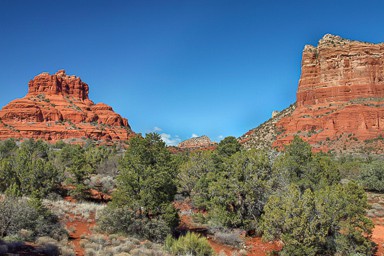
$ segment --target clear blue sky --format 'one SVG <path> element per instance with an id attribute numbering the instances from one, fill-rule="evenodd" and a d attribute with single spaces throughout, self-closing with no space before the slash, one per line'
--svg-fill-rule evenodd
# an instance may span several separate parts
<path id="1" fill-rule="evenodd" d="M 157 130 L 173 142 L 204 134 L 217 141 L 223 136 L 239 136 L 267 120 L 273 110 L 281 110 L 295 101 L 295 94 L 300 74 L 301 53 L 305 44 L 315 44 L 326 33 L 336 34 L 346 38 L 372 42 L 384 42 L 384 1 L 356 1 L 350 0 L 296 1 L 276 0 L 272 1 L 222 0 L 184 0 L 90 1 L 81 0 L 69 1 L 56 1 L 0 0 L 0 106 L 26 94 L 28 81 L 43 71 L 53 73 L 60 69 L 65 69 L 67 73 L 79 76 L 90 85 L 90 98 L 96 102 L 103 102 L 112 106 L 114 110 L 128 119 L 134 131 L 144 133 Z"/>

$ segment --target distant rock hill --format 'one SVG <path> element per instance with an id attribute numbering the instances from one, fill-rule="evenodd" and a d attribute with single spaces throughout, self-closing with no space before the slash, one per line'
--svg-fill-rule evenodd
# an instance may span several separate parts
<path id="1" fill-rule="evenodd" d="M 327 34 L 321 39 L 316 47 L 308 45 L 303 50 L 301 75 L 297 92 L 297 99 L 296 103 L 260 126 L 243 135 L 239 139 L 247 148 L 254 147 L 264 148 L 270 146 L 280 148 L 292 141 L 293 137 L 297 134 L 312 145 L 315 151 L 329 151 L 349 153 L 356 153 L 367 151 L 378 153 L 383 153 L 384 143 L 384 43 L 374 44 L 344 39 L 338 36 Z"/>
<path id="2" fill-rule="evenodd" d="M 0 112 L 0 139 L 15 138 L 29 138 L 42 139 L 50 141 L 64 140 L 70 142 L 74 142 L 89 139 L 104 141 L 119 141 L 126 140 L 134 135 L 126 119 L 113 111 L 112 107 L 102 103 L 95 104 L 88 98 L 89 86 L 78 77 L 66 75 L 65 70 L 61 70 L 54 74 L 42 73 L 29 82 L 29 90 L 27 94 L 24 98 L 14 100 L 4 107 Z"/>
<path id="3" fill-rule="evenodd" d="M 213 142 L 206 136 L 202 136 L 198 137 L 194 137 L 179 143 L 178 148 L 182 149 L 183 150 L 187 149 L 191 150 L 196 149 L 213 149 L 217 144 L 218 143 Z"/>

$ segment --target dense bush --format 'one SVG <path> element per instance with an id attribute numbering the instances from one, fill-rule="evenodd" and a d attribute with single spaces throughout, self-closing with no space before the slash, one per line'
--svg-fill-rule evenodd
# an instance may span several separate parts
<path id="1" fill-rule="evenodd" d="M 274 165 L 274 176 L 278 179 L 279 188 L 268 200 L 264 208 L 264 213 L 262 218 L 263 224 L 264 238 L 268 240 L 281 239 L 284 244 L 282 255 L 350 255 L 354 253 L 359 253 L 365 255 L 371 255 L 373 246 L 369 239 L 373 225 L 371 221 L 365 216 L 368 207 L 366 195 L 362 188 L 352 182 L 342 185 L 337 162 L 328 155 L 311 153 L 309 145 L 296 137 L 290 146 L 286 146 L 286 151 L 276 161 Z"/>
<path id="2" fill-rule="evenodd" d="M 34 195 L 40 197 L 46 196 L 49 193 L 56 190 L 60 182 L 62 177 L 55 166 L 51 162 L 49 157 L 50 153 L 48 145 L 41 141 L 28 140 L 24 142 L 22 142 L 19 148 L 13 140 L 9 140 L 0 143 L 0 191 L 3 192 L 7 191 L 16 195 Z"/>
<path id="3" fill-rule="evenodd" d="M 199 152 L 194 152 L 189 155 L 187 160 L 183 162 L 180 166 L 179 171 L 177 178 L 178 184 L 178 192 L 186 196 L 197 197 L 200 192 L 198 187 L 202 184 L 198 184 L 203 176 L 205 176 L 210 172 L 214 171 L 214 164 L 212 158 L 212 153 L 209 151 L 197 151 Z"/>
<path id="4" fill-rule="evenodd" d="M 341 178 L 335 161 L 328 155 L 321 153 L 316 154 L 312 153 L 310 145 L 302 140 L 302 139 L 296 136 L 290 145 L 286 146 L 284 153 L 277 158 L 274 163 L 273 166 L 274 171 L 273 176 L 277 183 L 282 188 L 286 188 L 289 184 L 294 183 L 298 185 L 302 191 L 308 189 L 315 190 L 325 186 L 339 183 Z"/>
<path id="5" fill-rule="evenodd" d="M 97 172 L 116 176 L 117 163 L 120 158 L 119 154 L 114 147 L 107 147 L 95 145 L 94 143 L 88 143 L 84 146 L 67 144 L 60 142 L 50 145 L 40 140 L 36 141 L 32 139 L 27 140 L 21 143 L 16 143 L 13 139 L 0 142 L 0 192 L 5 192 L 10 193 L 16 196 L 27 195 L 33 195 L 40 198 L 45 197 L 49 194 L 59 191 L 62 186 L 63 182 L 75 188 L 71 191 L 72 195 L 78 198 L 86 198 L 89 187 L 91 175 Z M 114 183 L 109 180 L 113 179 L 104 178 L 100 188 L 107 192 L 114 187 Z"/>
<path id="6" fill-rule="evenodd" d="M 239 228 L 264 234 L 264 238 L 268 240 L 278 239 L 284 241 L 283 255 L 349 255 L 356 253 L 371 255 L 373 246 L 369 239 L 373 223 L 365 216 L 368 205 L 364 190 L 353 182 L 341 184 L 340 170 L 344 170 L 348 166 L 344 160 L 336 160 L 333 156 L 322 153 L 313 153 L 309 144 L 296 136 L 292 143 L 286 147 L 284 151 L 274 158 L 264 152 L 255 150 L 242 150 L 232 138 L 227 139 L 212 153 L 190 154 L 189 159 L 181 166 L 179 176 L 179 189 L 190 195 L 195 206 L 208 211 L 208 224 L 216 227 Z M 366 181 L 365 186 L 378 190 L 382 179 L 381 170 L 383 165 L 369 164 L 360 179 Z M 353 164 L 356 168 L 356 173 L 360 172 L 360 165 Z"/>
<path id="7" fill-rule="evenodd" d="M 297 137 L 275 158 L 263 151 L 243 149 L 235 137 L 228 137 L 221 141 L 216 150 L 175 155 L 170 153 L 158 134 L 147 134 L 145 138 L 139 136 L 130 140 L 128 148 L 124 154 L 113 147 L 98 146 L 90 142 L 83 146 L 58 143 L 52 146 L 40 141 L 28 140 L 22 143 L 9 140 L 0 143 L 0 192 L 13 196 L 30 195 L 34 198 L 41 198 L 57 191 L 63 184 L 70 188 L 75 187 L 71 194 L 79 198 L 87 198 L 87 191 L 92 188 L 108 193 L 113 191 L 113 201 L 98 215 L 98 225 L 100 229 L 109 233 L 123 233 L 155 241 L 163 241 L 168 234 L 173 234 L 179 222 L 177 211 L 172 204 L 178 191 L 182 196 L 190 197 L 194 207 L 208 211 L 204 216 L 205 223 L 218 230 L 237 228 L 255 231 L 269 240 L 280 239 L 285 243 L 282 255 L 350 255 L 356 253 L 367 255 L 372 254 L 372 243 L 368 240 L 373 225 L 365 216 L 367 200 L 361 187 L 342 178 L 351 180 L 355 179 L 368 190 L 384 191 L 384 165 L 382 161 L 369 159 L 363 160 L 343 157 L 338 159 L 324 153 L 312 153 L 310 145 Z M 0 201 L 0 237 L 22 235 L 31 239 L 37 236 L 61 236 L 62 230 L 55 217 L 44 208 L 39 200 L 16 199 Z M 191 253 L 208 253 L 198 239 L 189 234 L 177 240 L 167 238 L 168 249 L 174 254 Z M 216 237 L 234 244 L 241 243 L 232 236 L 217 232 Z"/>
<path id="8" fill-rule="evenodd" d="M 137 211 L 135 212 L 127 206 L 123 207 L 117 207 L 109 206 L 100 212 L 98 220 L 98 228 L 103 231 L 111 234 L 116 233 L 121 233 L 139 238 L 144 238 L 152 241 L 161 242 L 165 239 L 168 234 L 171 234 L 178 223 L 177 213 L 173 207 L 169 207 L 167 212 L 166 210 L 162 215 L 148 217 L 148 216 Z"/>
<path id="9" fill-rule="evenodd" d="M 168 236 L 165 241 L 165 249 L 173 255 L 180 255 L 203 256 L 209 256 L 214 254 L 214 253 L 206 238 L 200 236 L 194 233 L 188 233 L 184 236 L 181 236 L 177 239 L 172 238 L 172 236 Z"/>
<path id="10" fill-rule="evenodd" d="M 209 204 L 209 215 L 211 220 L 226 227 L 241 227 L 248 230 L 257 228 L 258 220 L 262 213 L 264 205 L 272 190 L 271 167 L 267 154 L 264 152 L 256 150 L 248 150 L 236 153 L 223 161 L 223 169 L 219 170 L 212 174 L 209 186 L 209 193 L 211 196 Z"/>
<path id="11" fill-rule="evenodd" d="M 362 171 L 359 177 L 359 180 L 361 183 L 367 190 L 380 192 L 384 192 L 384 161 L 373 161 L 375 162 L 368 163 L 363 166 Z"/>
<path id="12" fill-rule="evenodd" d="M 37 237 L 42 236 L 49 236 L 58 239 L 67 234 L 64 229 L 63 229 L 56 216 L 51 213 L 44 207 L 43 207 L 38 199 L 30 199 L 7 197 L 0 201 L 0 238 L 7 236 L 19 236 L 22 230 L 29 230 L 28 236 L 23 238 L 28 240 L 32 240 Z"/>
<path id="13" fill-rule="evenodd" d="M 159 241 L 163 239 L 176 228 L 179 222 L 177 212 L 172 203 L 176 192 L 176 168 L 172 156 L 158 134 L 147 134 L 145 138 L 140 137 L 136 137 L 130 140 L 129 147 L 119 165 L 120 173 L 117 178 L 117 188 L 113 195 L 113 200 L 102 215 L 99 222 L 100 228 L 108 232 L 122 232 L 128 234 L 146 238 L 152 240 Z"/>
<path id="14" fill-rule="evenodd" d="M 265 207 L 265 214 L 263 215 L 264 231 L 264 238 L 268 240 L 281 239 L 285 245 L 280 255 L 351 255 L 354 253 L 359 253 L 363 255 L 373 255 L 373 245 L 369 238 L 373 227 L 372 223 L 365 215 L 365 210 L 368 206 L 366 196 L 364 191 L 354 183 L 349 183 L 345 185 L 339 185 L 327 186 L 315 191 L 308 189 L 302 192 L 299 186 L 292 184 L 285 193 L 271 196 Z"/>

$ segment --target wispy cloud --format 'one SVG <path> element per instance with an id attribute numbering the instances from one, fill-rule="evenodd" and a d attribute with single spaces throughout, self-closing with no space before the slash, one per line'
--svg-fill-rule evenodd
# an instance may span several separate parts
<path id="1" fill-rule="evenodd" d="M 153 128 L 153 132 L 158 132 L 162 131 L 162 129 L 156 126 Z"/>
<path id="2" fill-rule="evenodd" d="M 177 146 L 181 141 L 181 140 L 178 135 L 173 136 L 169 134 L 165 133 L 161 133 L 160 135 L 162 140 L 169 146 Z"/>
<path id="3" fill-rule="evenodd" d="M 199 137 L 197 134 L 193 133 L 191 137 L 194 138 Z"/>
<path id="4" fill-rule="evenodd" d="M 223 135 L 219 135 L 218 138 L 220 140 L 221 140 L 225 137 Z"/>

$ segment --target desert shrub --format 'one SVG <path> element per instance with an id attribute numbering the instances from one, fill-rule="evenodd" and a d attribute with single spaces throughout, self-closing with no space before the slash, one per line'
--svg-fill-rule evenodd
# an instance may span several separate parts
<path id="1" fill-rule="evenodd" d="M 328 155 L 321 153 L 316 154 L 312 153 L 311 146 L 300 138 L 296 136 L 290 145 L 286 146 L 284 153 L 277 158 L 273 166 L 273 175 L 279 187 L 284 189 L 292 183 L 294 183 L 299 186 L 302 191 L 305 191 L 306 189 L 315 190 L 322 188 L 322 187 L 339 183 L 341 179 L 337 163 Z"/>
<path id="2" fill-rule="evenodd" d="M 365 164 L 362 169 L 362 173 L 360 174 L 359 179 L 360 182 L 364 188 L 371 191 L 384 192 L 384 161 L 373 161 L 375 162 Z"/>
<path id="3" fill-rule="evenodd" d="M 201 152 L 195 152 L 190 154 L 188 158 L 185 162 L 181 164 L 177 178 L 178 182 L 178 189 L 179 193 L 181 193 L 186 196 L 199 197 L 198 193 L 202 192 L 195 188 L 197 183 L 198 183 L 202 176 L 206 175 L 214 170 L 214 164 L 212 158 L 212 153 L 209 151 L 203 151 Z"/>
<path id="4" fill-rule="evenodd" d="M 318 190 L 313 191 L 306 189 L 303 193 L 298 185 L 292 184 L 285 193 L 274 195 L 270 197 L 265 207 L 265 214 L 263 215 L 264 231 L 263 237 L 268 240 L 282 240 L 284 247 L 280 255 L 351 255 L 355 253 L 360 253 L 366 255 L 372 255 L 373 245 L 369 238 L 373 227 L 372 222 L 366 217 L 367 199 L 364 190 L 352 182 L 345 185 L 336 185 L 324 187 Z"/>
<path id="5" fill-rule="evenodd" d="M 90 176 L 94 171 L 88 161 L 87 161 L 85 149 L 78 145 L 74 145 L 66 144 L 61 150 L 58 155 L 58 162 L 59 162 L 63 172 L 65 172 L 67 177 L 66 182 L 74 186 L 74 189 L 70 191 L 72 196 L 78 199 L 86 198 L 87 196 L 88 186 L 86 186 L 85 182 Z"/>
<path id="6" fill-rule="evenodd" d="M 362 171 L 362 170 L 364 163 L 364 159 L 358 158 L 354 158 L 351 156 L 341 156 L 337 161 L 338 168 L 342 179 L 354 180 L 358 180 L 359 177 Z"/>
<path id="7" fill-rule="evenodd" d="M 226 232 L 216 232 L 214 233 L 214 237 L 215 241 L 219 242 L 219 243 L 228 245 L 234 247 L 238 248 L 241 247 L 244 242 L 240 235 L 240 233 L 235 231 L 231 231 L 227 230 Z"/>
<path id="8" fill-rule="evenodd" d="M 240 227 L 248 230 L 257 228 L 258 220 L 262 213 L 264 205 L 272 190 L 272 181 L 271 177 L 272 171 L 270 162 L 266 153 L 262 151 L 254 150 L 236 152 L 224 161 L 222 164 L 223 169 L 217 170 L 211 174 L 209 186 L 208 190 L 210 195 L 209 210 L 209 216 L 212 221 L 227 227 Z"/>
<path id="9" fill-rule="evenodd" d="M 122 255 L 151 255 L 155 256 L 158 255 L 160 256 L 165 254 L 161 245 L 153 243 L 149 241 L 140 242 L 140 241 L 132 237 L 127 237 L 119 235 L 113 234 L 107 236 L 96 233 L 96 234 L 89 236 L 85 236 L 81 241 L 80 245 L 85 249 L 86 255 L 101 255 L 105 256 Z"/>
<path id="10" fill-rule="evenodd" d="M 177 212 L 171 209 L 175 208 L 169 208 L 170 213 L 165 213 L 156 217 L 149 217 L 138 212 L 133 212 L 130 208 L 126 207 L 121 208 L 117 207 L 107 207 L 99 214 L 98 225 L 99 229 L 108 233 L 122 233 L 140 238 L 144 238 L 153 241 L 163 241 L 168 234 L 172 233 L 175 223 L 173 223 L 177 217 Z M 170 217 L 166 218 L 168 214 Z"/>
<path id="11" fill-rule="evenodd" d="M 116 186 L 116 183 L 114 178 L 110 176 L 98 175 L 100 174 L 89 177 L 89 180 L 85 181 L 85 184 L 89 186 L 89 187 L 97 190 L 98 191 L 109 194 Z"/>
<path id="12" fill-rule="evenodd" d="M 181 236 L 177 239 L 172 238 L 170 235 L 166 238 L 164 246 L 167 251 L 174 255 L 183 255 L 202 256 L 206 256 L 213 255 L 214 253 L 206 238 L 200 236 L 194 233 L 188 232 L 185 236 Z"/>
<path id="13" fill-rule="evenodd" d="M 172 204 L 176 191 L 176 167 L 172 157 L 161 138 L 158 134 L 147 134 L 145 138 L 139 137 L 132 138 L 129 143 L 129 147 L 120 163 L 120 173 L 117 179 L 117 188 L 113 195 L 113 200 L 102 214 L 99 222 L 100 228 L 108 232 L 121 232 L 134 235 L 156 241 L 162 240 L 178 226 L 179 221 L 177 211 Z M 120 211 L 124 208 L 124 212 Z"/>
<path id="14" fill-rule="evenodd" d="M 30 238 L 41 236 L 48 236 L 58 239 L 66 235 L 65 231 L 60 224 L 56 216 L 51 213 L 44 207 L 41 204 L 38 200 L 29 200 L 21 198 L 13 198 L 7 197 L 2 201 L 0 203 L 0 238 L 7 236 L 17 235 L 24 230 L 29 230 L 31 233 Z"/>
<path id="15" fill-rule="evenodd" d="M 36 239 L 35 243 L 37 246 L 37 252 L 42 254 L 45 255 L 58 255 L 71 256 L 75 256 L 75 252 L 73 248 L 68 245 L 68 240 L 64 239 L 60 241 L 58 241 L 50 237 L 43 236 Z"/>
<path id="16" fill-rule="evenodd" d="M 0 191 L 10 193 L 14 195 L 32 195 L 39 197 L 43 197 L 57 189 L 62 180 L 62 176 L 57 168 L 53 164 L 50 159 L 50 153 L 49 146 L 41 140 L 36 141 L 32 139 L 22 142 L 19 148 L 12 141 L 8 141 L 1 144 L 0 149 Z M 4 150 L 9 150 L 9 152 L 5 154 Z"/>

